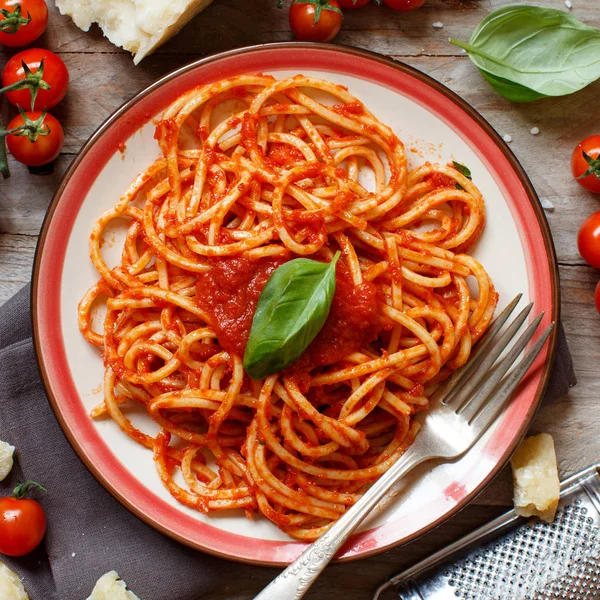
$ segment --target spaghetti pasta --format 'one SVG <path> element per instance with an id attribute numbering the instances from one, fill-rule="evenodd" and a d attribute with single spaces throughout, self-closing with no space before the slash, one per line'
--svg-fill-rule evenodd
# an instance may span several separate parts
<path id="1" fill-rule="evenodd" d="M 468 253 L 485 224 L 484 202 L 474 183 L 453 166 L 426 163 L 409 173 L 404 147 L 398 137 L 343 86 L 301 75 L 280 81 L 266 75 L 246 75 L 201 86 L 184 94 L 169 106 L 156 125 L 156 137 L 162 156 L 133 181 L 120 200 L 97 220 L 90 237 L 90 256 L 101 277 L 79 303 L 79 326 L 86 339 L 101 350 L 105 364 L 104 401 L 91 412 L 95 419 L 108 414 L 127 435 L 152 451 L 160 479 L 177 501 L 204 512 L 242 508 L 250 515 L 257 510 L 292 537 L 310 542 L 324 532 L 409 447 L 419 427 L 413 416 L 428 407 L 428 398 L 439 382 L 468 360 L 472 346 L 485 331 L 495 310 L 497 295 L 485 269 Z M 245 374 L 242 359 L 256 305 L 264 284 L 277 267 L 296 256 L 329 262 L 338 249 L 343 254 L 336 267 L 336 289 L 329 317 L 321 331 L 294 365 L 259 382 Z M 119 265 L 109 267 L 101 252 L 104 228 L 117 219 L 127 219 L 128 227 Z M 130 403 L 141 404 L 160 429 L 156 435 L 135 428 L 126 413 Z M 93 330 L 93 309 L 99 302 L 107 305 L 102 330 Z"/>

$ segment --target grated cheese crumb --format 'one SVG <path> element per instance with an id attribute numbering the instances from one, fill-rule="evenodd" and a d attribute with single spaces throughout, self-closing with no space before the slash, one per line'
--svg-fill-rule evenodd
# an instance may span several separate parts
<path id="1" fill-rule="evenodd" d="M 2 481 L 7 477 L 11 470 L 13 466 L 13 455 L 15 450 L 14 446 L 11 445 L 6 442 L 0 441 L 0 481 Z"/>
<path id="2" fill-rule="evenodd" d="M 573 5 L 571 1 L 569 0 L 565 0 L 564 5 L 570 10 L 572 9 Z"/>
<path id="3" fill-rule="evenodd" d="M 439 22 L 434 22 L 432 25 L 433 28 L 439 29 L 443 29 L 444 25 L 443 23 L 438 21 Z"/>
<path id="4" fill-rule="evenodd" d="M 507 143 L 513 142 L 512 141 L 512 136 L 508 134 L 504 134 L 503 136 L 503 140 Z"/>
<path id="5" fill-rule="evenodd" d="M 116 571 L 112 570 L 99 578 L 91 594 L 87 600 L 140 600 L 134 593 L 128 590 L 125 582 L 120 579 Z"/>
<path id="6" fill-rule="evenodd" d="M 17 574 L 8 568 L 4 563 L 0 562 L 0 597 L 3 600 L 29 600 L 29 597 L 24 588 Z"/>
<path id="7" fill-rule="evenodd" d="M 535 136 L 537 136 L 540 132 L 539 128 L 537 127 L 533 127 L 532 129 L 531 127 L 530 133 Z"/>

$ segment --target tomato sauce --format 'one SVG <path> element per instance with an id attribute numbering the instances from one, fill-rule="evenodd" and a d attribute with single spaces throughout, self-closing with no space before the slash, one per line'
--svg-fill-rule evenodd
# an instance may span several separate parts
<path id="1" fill-rule="evenodd" d="M 427 177 L 427 181 L 431 182 L 434 188 L 455 188 L 455 181 L 447 175 L 437 172 L 435 172 Z"/>
<path id="2" fill-rule="evenodd" d="M 256 260 L 239 257 L 224 257 L 211 260 L 212 266 L 211 270 L 200 275 L 197 284 L 197 301 L 199 306 L 208 313 L 222 348 L 243 356 L 248 339 L 253 317 L 260 295 L 270 276 L 288 258 L 282 257 L 267 257 Z M 336 289 L 328 318 L 322 329 L 300 358 L 290 369 L 300 378 L 309 369 L 337 362 L 349 354 L 360 349 L 375 339 L 383 327 L 377 308 L 377 287 L 370 281 L 355 287 L 346 266 L 338 264 L 336 275 Z"/>
<path id="3" fill-rule="evenodd" d="M 269 163 L 278 166 L 287 166 L 295 162 L 303 160 L 304 156 L 297 148 L 288 144 L 280 143 L 274 143 L 269 146 L 267 157 Z"/>
<path id="4" fill-rule="evenodd" d="M 212 270 L 199 276 L 197 284 L 197 301 L 200 307 L 209 314 L 220 344 L 224 350 L 243 356 L 248 339 L 254 313 L 262 290 L 273 271 L 286 260 L 281 257 L 267 257 L 256 260 L 239 257 L 220 257 L 212 260 Z"/>
<path id="5" fill-rule="evenodd" d="M 352 102 L 345 104 L 336 104 L 330 107 L 332 111 L 343 116 L 361 115 L 365 113 L 363 105 L 359 102 Z"/>
<path id="6" fill-rule="evenodd" d="M 300 358 L 293 366 L 294 370 L 307 369 L 335 363 L 351 353 L 359 350 L 366 345 L 376 339 L 383 326 L 380 319 L 377 307 L 377 286 L 371 282 L 363 282 L 360 286 L 355 286 L 346 267 L 338 264 L 336 272 L 336 289 L 327 321 L 319 333 Z"/>

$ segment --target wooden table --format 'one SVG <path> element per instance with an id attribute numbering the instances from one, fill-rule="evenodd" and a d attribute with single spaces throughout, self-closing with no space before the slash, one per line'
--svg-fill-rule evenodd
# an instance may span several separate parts
<path id="1" fill-rule="evenodd" d="M 568 165 L 572 149 L 581 138 L 600 131 L 598 116 L 600 81 L 575 95 L 523 105 L 513 104 L 494 93 L 465 55 L 446 41 L 450 36 L 465 39 L 488 11 L 520 0 L 428 0 L 424 8 L 405 15 L 374 6 L 348 13 L 336 42 L 376 51 L 415 66 L 450 87 L 480 111 L 500 133 L 512 135 L 511 146 L 528 173 L 542 199 L 550 201 L 556 208 L 547 213 L 558 253 L 562 288 L 562 314 L 579 381 L 566 397 L 543 405 L 532 426 L 532 432 L 551 432 L 556 443 L 561 476 L 566 476 L 600 459 L 600 377 L 600 320 L 593 305 L 593 291 L 600 274 L 583 262 L 576 248 L 576 232 L 584 217 L 600 208 L 600 197 L 584 192 L 572 179 Z M 66 167 L 97 126 L 119 105 L 164 74 L 203 55 L 247 45 L 291 39 L 286 12 L 276 9 L 276 0 L 217 0 L 176 37 L 136 67 L 128 54 L 110 44 L 96 27 L 86 34 L 51 6 L 48 30 L 39 43 L 61 55 L 72 75 L 68 98 L 53 112 L 65 126 L 66 142 L 52 175 L 32 177 L 26 168 L 11 161 L 12 178 L 0 183 L 0 304 L 30 280 L 30 273 L 37 237 L 48 204 Z M 509 469 L 505 469 L 478 499 L 443 526 L 412 544 L 360 562 L 329 567 L 307 598 L 356 600 L 370 598 L 375 587 L 383 580 L 504 511 L 511 503 L 512 489 Z M 249 567 L 245 578 L 225 584 L 219 598 L 250 599 L 276 574 L 277 570 Z M 590 25 L 600 27 L 600 11 L 596 0 L 573 0 L 573 14 Z M 544 5 L 565 10 L 563 0 L 545 0 Z M 4 124 L 13 113 L 4 100 L 1 113 Z M 2 51 L 0 61 L 3 66 L 10 53 Z M 529 132 L 534 125 L 541 131 L 536 137 Z M 431 27 L 437 21 L 444 24 L 443 30 Z"/>

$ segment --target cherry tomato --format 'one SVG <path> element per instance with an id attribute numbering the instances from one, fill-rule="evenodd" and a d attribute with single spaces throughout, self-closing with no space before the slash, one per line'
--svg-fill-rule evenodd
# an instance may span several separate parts
<path id="1" fill-rule="evenodd" d="M 5 137 L 8 149 L 16 160 L 28 166 L 41 166 L 52 162 L 59 154 L 64 142 L 64 135 L 62 127 L 57 119 L 47 113 L 40 127 L 45 134 L 41 134 L 33 141 L 26 135 L 11 134 Z M 18 115 L 8 125 L 9 130 L 23 125 L 25 121 L 22 115 Z M 43 114 L 39 111 L 31 111 L 23 114 L 32 122 L 39 120 Z"/>
<path id="2" fill-rule="evenodd" d="M 365 6 L 371 2 L 371 0 L 338 0 L 341 7 L 345 9 L 354 8 L 360 8 Z"/>
<path id="3" fill-rule="evenodd" d="M 0 43 L 12 47 L 24 46 L 36 40 L 46 29 L 48 18 L 48 9 L 44 0 L 0 0 Z"/>
<path id="4" fill-rule="evenodd" d="M 590 136 L 581 141 L 576 147 L 572 155 L 571 162 L 571 167 L 572 173 L 579 185 L 588 190 L 596 193 L 600 193 L 600 134 Z M 586 172 L 588 176 L 583 176 Z"/>
<path id="5" fill-rule="evenodd" d="M 31 81 L 31 89 L 27 87 L 22 89 L 6 92 L 6 96 L 11 103 L 25 110 L 31 110 L 31 100 L 33 88 L 38 88 L 33 110 L 42 110 L 53 107 L 64 98 L 69 84 L 69 75 L 66 65 L 58 56 L 49 50 L 35 48 L 22 51 L 10 58 L 5 67 L 2 78 L 3 87 L 6 87 L 26 78 Z M 44 62 L 42 80 L 49 85 L 51 89 L 43 89 L 37 82 L 40 78 L 37 72 L 43 59 Z M 23 61 L 31 71 L 31 75 L 27 75 L 22 65 Z"/>
<path id="6" fill-rule="evenodd" d="M 593 267 L 600 268 L 600 210 L 587 218 L 580 227 L 577 238 L 577 243 L 580 254 L 585 261 Z"/>
<path id="7" fill-rule="evenodd" d="M 43 508 L 37 501 L 25 497 L 29 489 L 36 484 L 31 481 L 16 487 L 13 496 L 0 499 L 0 553 L 10 556 L 22 556 L 34 550 L 40 543 L 44 536 L 46 529 L 46 518 Z"/>
<path id="8" fill-rule="evenodd" d="M 289 10 L 289 20 L 292 31 L 294 35 L 297 39 L 305 41 L 326 42 L 332 40 L 338 33 L 341 27 L 343 18 L 338 0 L 294 0 Z"/>
<path id="9" fill-rule="evenodd" d="M 402 12 L 406 12 L 414 10 L 420 8 L 424 4 L 425 0 L 382 0 L 386 5 L 393 10 Z"/>

